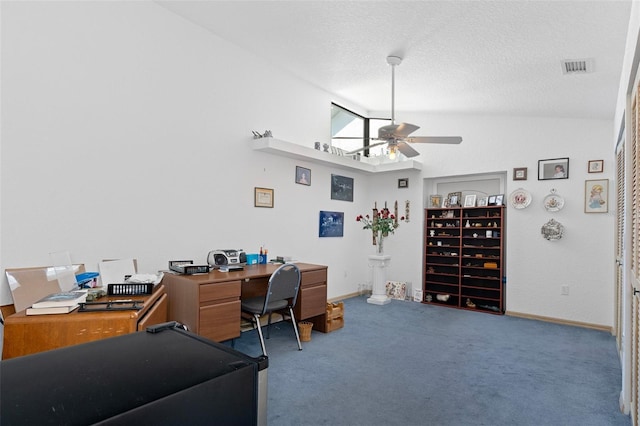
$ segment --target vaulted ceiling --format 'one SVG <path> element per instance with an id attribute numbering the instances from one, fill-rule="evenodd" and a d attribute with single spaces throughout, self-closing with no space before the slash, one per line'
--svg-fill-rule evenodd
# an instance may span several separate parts
<path id="1" fill-rule="evenodd" d="M 391 103 L 391 70 L 385 61 L 388 55 L 402 56 L 404 61 L 396 69 L 396 111 L 422 111 L 434 113 L 494 114 L 612 119 L 614 115 L 631 6 L 631 1 L 523 1 L 306 1 L 168 1 L 156 0 L 159 4 L 216 35 L 297 76 L 364 109 L 368 113 L 389 112 Z M 587 60 L 593 71 L 587 73 L 563 74 L 563 60 Z"/>

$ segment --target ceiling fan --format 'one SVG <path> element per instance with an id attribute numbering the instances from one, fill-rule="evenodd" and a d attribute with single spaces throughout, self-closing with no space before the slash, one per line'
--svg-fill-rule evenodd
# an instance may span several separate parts
<path id="1" fill-rule="evenodd" d="M 381 141 L 358 149 L 347 153 L 348 155 L 356 153 L 379 145 L 388 144 L 390 151 L 390 158 L 394 158 L 397 150 L 409 158 L 421 154 L 408 144 L 410 143 L 427 143 L 450 144 L 458 144 L 462 142 L 462 137 L 456 136 L 411 136 L 409 135 L 421 127 L 407 123 L 395 124 L 395 117 L 394 99 L 395 91 L 395 67 L 401 64 L 403 58 L 396 56 L 389 56 L 385 59 L 392 69 L 391 114 L 391 124 L 379 128 L 377 138 L 369 138 L 372 140 L 377 140 Z M 352 137 L 336 137 L 333 139 L 361 139 Z"/>

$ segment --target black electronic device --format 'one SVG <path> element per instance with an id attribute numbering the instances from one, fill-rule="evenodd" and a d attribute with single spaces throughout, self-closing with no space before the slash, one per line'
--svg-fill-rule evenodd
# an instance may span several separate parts
<path id="1" fill-rule="evenodd" d="M 186 275 L 207 273 L 211 270 L 209 265 L 194 265 L 192 260 L 180 260 L 178 261 L 169 261 L 169 270 L 182 274 L 186 274 Z"/>

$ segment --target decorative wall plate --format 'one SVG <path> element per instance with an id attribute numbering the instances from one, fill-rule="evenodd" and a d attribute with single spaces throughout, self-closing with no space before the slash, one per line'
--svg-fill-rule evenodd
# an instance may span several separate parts
<path id="1" fill-rule="evenodd" d="M 543 225 L 541 229 L 541 233 L 544 238 L 549 241 L 556 241 L 562 238 L 564 232 L 564 228 L 562 224 L 558 222 L 551 218 L 548 222 Z"/>
<path id="2" fill-rule="evenodd" d="M 552 189 L 550 194 L 545 197 L 543 201 L 543 205 L 546 210 L 550 212 L 555 212 L 561 210 L 564 206 L 564 198 L 556 193 L 556 189 Z"/>
<path id="3" fill-rule="evenodd" d="M 531 194 L 527 191 L 521 188 L 515 190 L 511 193 L 509 197 L 510 203 L 513 208 L 519 209 L 523 209 L 529 206 L 531 202 Z"/>

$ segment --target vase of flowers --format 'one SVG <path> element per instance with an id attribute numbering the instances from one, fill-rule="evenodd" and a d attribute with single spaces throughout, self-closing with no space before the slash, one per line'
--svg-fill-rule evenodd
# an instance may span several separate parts
<path id="1" fill-rule="evenodd" d="M 377 203 L 374 204 L 372 215 L 358 215 L 355 220 L 363 224 L 363 229 L 370 229 L 372 232 L 372 244 L 377 246 L 377 254 L 382 256 L 384 248 L 383 243 L 385 238 L 394 233 L 395 230 L 399 225 L 397 213 L 397 200 L 395 206 L 395 214 L 390 212 L 385 203 L 385 207 L 379 211 L 377 208 Z M 404 221 L 404 216 L 399 219 Z"/>

